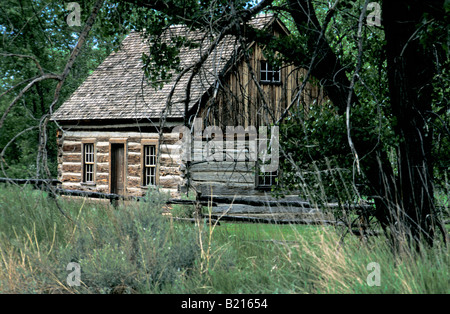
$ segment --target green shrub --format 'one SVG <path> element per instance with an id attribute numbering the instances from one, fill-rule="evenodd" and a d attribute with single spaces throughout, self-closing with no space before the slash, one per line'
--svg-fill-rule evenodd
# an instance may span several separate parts
<path id="1" fill-rule="evenodd" d="M 94 221 L 96 217 L 91 217 L 89 222 L 80 223 L 83 227 L 78 230 L 70 244 L 70 249 L 62 250 L 61 260 L 65 263 L 76 262 L 81 266 L 81 278 L 84 288 L 98 292 L 110 292 L 121 285 L 135 291 L 156 291 L 160 288 L 175 281 L 179 275 L 183 275 L 194 266 L 194 262 L 198 255 L 198 248 L 195 232 L 191 226 L 187 226 L 174 224 L 162 214 L 165 196 L 157 192 L 153 192 L 146 196 L 146 202 L 134 203 L 120 206 L 116 209 L 112 209 L 102 220 Z M 86 228 L 90 225 L 95 227 Z"/>

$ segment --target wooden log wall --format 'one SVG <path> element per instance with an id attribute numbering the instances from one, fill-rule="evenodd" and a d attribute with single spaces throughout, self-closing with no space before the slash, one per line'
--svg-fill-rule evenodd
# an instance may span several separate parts
<path id="1" fill-rule="evenodd" d="M 110 189 L 110 143 L 118 139 L 125 143 L 126 183 L 126 196 L 143 196 L 148 190 L 142 186 L 142 163 L 141 156 L 143 143 L 150 139 L 158 139 L 158 133 L 116 132 L 86 131 L 66 131 L 59 141 L 58 179 L 61 183 L 61 189 L 107 193 L 112 193 Z M 223 159 L 206 161 L 206 155 L 208 154 L 207 141 L 203 139 L 201 152 L 193 150 L 192 155 L 199 154 L 205 158 L 204 160 L 194 160 L 189 164 L 181 160 L 179 138 L 177 134 L 168 133 L 163 135 L 163 140 L 160 146 L 160 162 L 158 168 L 158 185 L 164 191 L 170 192 L 173 197 L 178 197 L 187 183 L 203 195 L 256 195 L 260 192 L 256 190 L 256 163 L 247 156 L 247 160 L 237 159 L 242 157 L 236 149 L 227 149 L 224 139 L 222 154 Z M 83 182 L 82 173 L 82 148 L 84 142 L 95 143 L 95 168 L 94 173 L 95 181 L 91 183 Z M 237 160 L 232 161 L 228 160 L 227 156 L 234 156 Z M 248 140 L 245 145 L 248 146 Z"/>
<path id="2" fill-rule="evenodd" d="M 110 193 L 110 187 L 109 183 L 110 177 L 109 171 L 110 167 L 110 143 L 118 139 L 124 141 L 125 149 L 125 160 L 126 194 L 130 196 L 139 196 L 143 195 L 147 192 L 147 188 L 142 187 L 142 163 L 141 156 L 142 144 L 145 140 L 152 139 L 158 140 L 159 136 L 157 133 L 117 132 L 85 131 L 65 131 L 58 141 L 59 152 L 58 155 L 58 179 L 62 182 L 61 188 L 84 191 L 93 191 L 103 193 Z M 178 135 L 169 133 L 163 135 L 162 143 L 160 144 L 159 185 L 163 191 L 169 192 L 173 195 L 177 195 L 182 180 L 180 166 L 180 160 L 177 143 L 179 139 Z M 82 144 L 87 141 L 95 144 L 95 171 L 94 169 L 95 181 L 92 183 L 86 183 L 82 182 Z"/>
<path id="3" fill-rule="evenodd" d="M 192 187 L 203 196 L 212 195 L 264 195 L 264 191 L 259 191 L 256 187 L 256 178 L 257 164 L 254 156 L 249 155 L 249 142 L 247 138 L 240 149 L 234 148 L 227 148 L 226 141 L 224 138 L 221 145 L 215 147 L 214 155 L 210 154 L 210 150 L 214 145 L 203 138 L 201 151 L 193 150 L 194 156 L 190 164 L 188 164 L 188 169 L 183 168 L 183 174 L 186 184 L 189 177 L 189 186 Z M 199 156 L 203 156 L 203 160 L 198 160 Z"/>

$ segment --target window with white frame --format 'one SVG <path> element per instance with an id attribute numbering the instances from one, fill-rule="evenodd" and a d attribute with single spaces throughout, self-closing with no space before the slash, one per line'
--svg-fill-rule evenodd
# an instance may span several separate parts
<path id="1" fill-rule="evenodd" d="M 83 146 L 83 182 L 88 183 L 94 183 L 94 170 L 95 160 L 94 147 L 95 149 L 94 143 L 84 143 Z"/>
<path id="2" fill-rule="evenodd" d="M 260 188 L 266 188 L 268 189 L 277 184 L 276 180 L 278 177 L 278 171 L 270 172 L 264 172 L 260 171 L 258 175 L 258 182 L 257 186 Z"/>
<path id="3" fill-rule="evenodd" d="M 276 83 L 281 83 L 281 80 L 280 69 L 272 66 L 269 62 L 261 60 L 260 65 L 260 82 L 265 83 L 273 83 L 278 84 Z"/>
<path id="4" fill-rule="evenodd" d="M 271 160 L 261 160 L 260 151 L 258 151 L 258 160 L 256 164 L 257 165 L 256 178 L 256 185 L 258 189 L 269 190 L 273 186 L 277 185 L 277 179 L 279 175 L 278 170 L 272 171 L 263 171 L 263 164 L 268 166 L 271 162 Z M 260 148 L 261 144 L 259 141 L 267 141 L 263 138 L 258 141 L 258 148 Z M 269 145 L 267 153 L 271 154 L 271 149 Z"/>
<path id="5" fill-rule="evenodd" d="M 157 169 L 156 158 L 157 160 L 156 151 L 157 153 L 156 146 L 157 145 L 144 145 L 143 148 L 143 186 L 151 186 L 156 185 Z"/>

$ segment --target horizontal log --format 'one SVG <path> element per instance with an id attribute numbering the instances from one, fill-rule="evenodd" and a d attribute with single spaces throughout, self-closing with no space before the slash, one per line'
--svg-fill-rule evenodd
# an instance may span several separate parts
<path id="1" fill-rule="evenodd" d="M 81 153 L 81 143 L 79 144 L 64 144 L 62 148 L 63 152 L 76 152 Z"/>
<path id="2" fill-rule="evenodd" d="M 153 138 L 158 139 L 159 135 L 158 133 L 150 133 L 132 132 L 110 131 L 89 130 L 85 131 L 68 131 L 64 132 L 65 134 L 65 139 L 76 140 L 80 138 L 84 138 L 88 137 L 91 138 L 95 138 L 99 142 L 104 141 L 108 141 L 115 138 L 128 138 L 129 141 L 134 141 L 142 139 Z M 104 127 L 109 128 L 113 128 L 118 126 L 113 124 Z M 98 129 L 98 126 L 95 127 Z"/>
<path id="3" fill-rule="evenodd" d="M 97 162 L 96 165 L 96 171 L 99 173 L 109 173 L 109 169 L 110 169 L 109 163 L 103 162 Z"/>
<path id="4" fill-rule="evenodd" d="M 129 176 L 133 176 L 140 177 L 142 171 L 141 168 L 140 164 L 138 165 L 128 165 L 127 169 L 128 173 Z"/>
<path id="5" fill-rule="evenodd" d="M 107 185 L 109 181 L 109 176 L 108 174 L 98 173 L 97 172 L 96 179 L 96 183 L 98 184 L 102 184 Z"/>
<path id="6" fill-rule="evenodd" d="M 73 196 L 77 196 L 93 198 L 105 199 L 114 200 L 128 199 L 132 199 L 136 198 L 136 200 L 140 200 L 138 198 L 134 197 L 128 197 L 112 193 L 105 193 L 88 191 L 74 190 L 70 190 L 57 188 L 56 190 L 55 188 L 55 193 L 62 195 Z"/>
<path id="7" fill-rule="evenodd" d="M 180 162 L 180 160 L 179 156 L 176 155 L 162 154 L 160 156 L 160 165 L 166 166 L 169 167 L 174 167 L 179 166 Z"/>
<path id="8" fill-rule="evenodd" d="M 287 213 L 291 214 L 310 213 L 318 212 L 317 208 L 304 207 L 282 206 L 278 205 L 272 206 L 255 206 L 243 204 L 218 204 L 221 202 L 215 202 L 218 205 L 212 208 L 212 213 L 222 213 L 226 212 L 230 214 L 251 214 L 274 213 Z M 213 203 L 214 199 L 213 197 Z"/>
<path id="9" fill-rule="evenodd" d="M 127 179 L 127 185 L 128 187 L 137 188 L 141 186 L 141 178 L 139 177 L 131 176 L 127 176 L 126 181 Z"/>
<path id="10" fill-rule="evenodd" d="M 178 186 L 182 182 L 182 178 L 180 176 L 172 175 L 167 175 L 165 176 L 160 176 L 159 179 L 159 185 L 166 188 L 174 188 Z"/>
<path id="11" fill-rule="evenodd" d="M 101 163 L 109 165 L 109 154 L 102 154 L 98 153 L 96 156 L 96 160 L 97 164 L 100 164 Z"/>
<path id="12" fill-rule="evenodd" d="M 64 153 L 62 156 L 62 162 L 76 162 L 81 163 L 82 159 L 81 157 L 81 153 Z"/>
<path id="13" fill-rule="evenodd" d="M 80 188 L 81 184 L 81 183 L 66 182 L 62 182 L 61 186 L 65 188 L 66 189 L 72 190 L 76 190 Z"/>
<path id="14" fill-rule="evenodd" d="M 178 142 L 179 140 L 179 134 L 166 134 L 168 133 L 164 134 L 163 133 L 162 142 L 161 144 L 174 144 Z"/>
<path id="15" fill-rule="evenodd" d="M 292 206 L 310 208 L 311 206 L 309 202 L 300 200 L 272 200 L 257 198 L 230 197 L 224 196 L 213 196 L 212 198 L 215 202 L 219 203 L 234 204 L 241 204 L 255 206 L 269 206 L 273 207 L 280 206 Z M 200 196 L 200 200 L 207 200 L 212 197 L 206 196 Z"/>
<path id="16" fill-rule="evenodd" d="M 0 178 L 0 183 L 13 183 L 21 185 L 26 184 L 30 184 L 39 186 L 42 185 L 48 185 L 48 184 L 52 185 L 56 185 L 61 183 L 62 182 L 56 179 L 18 179 L 4 178 Z"/>
<path id="17" fill-rule="evenodd" d="M 57 188 L 54 192 L 61 195 L 74 196 L 78 196 L 92 198 L 96 198 L 114 200 L 128 200 L 145 201 L 145 197 L 133 196 L 125 196 L 112 193 L 105 193 L 88 191 L 74 190 L 63 189 Z M 207 201 L 201 201 L 181 199 L 169 199 L 164 203 L 169 204 L 188 205 L 194 205 L 194 206 L 198 204 L 202 206 L 214 206 L 217 204 L 213 203 L 212 204 Z"/>
<path id="18" fill-rule="evenodd" d="M 228 172 L 251 172 L 254 170 L 255 164 L 254 162 L 242 162 L 224 161 L 219 162 L 200 162 L 192 164 L 189 168 L 190 172 L 209 172 L 213 171 Z"/>
<path id="19" fill-rule="evenodd" d="M 164 154 L 174 154 L 178 153 L 179 148 L 180 150 L 180 145 L 171 144 L 167 144 L 163 143 L 165 144 L 161 144 L 159 148 L 161 153 Z"/>
<path id="20" fill-rule="evenodd" d="M 96 151 L 98 155 L 98 153 L 105 154 L 109 154 L 109 142 L 107 146 L 103 145 L 96 145 Z"/>
<path id="21" fill-rule="evenodd" d="M 190 173 L 192 180 L 197 181 L 211 181 L 227 183 L 233 182 L 240 183 L 244 183 L 253 184 L 255 180 L 254 174 L 250 172 L 216 172 L 212 171 L 210 172 L 194 172 Z"/>
<path id="22" fill-rule="evenodd" d="M 170 217 L 170 219 L 178 221 L 186 222 L 197 223 L 199 222 L 199 219 L 193 218 L 184 218 L 168 216 Z M 220 224 L 219 220 L 215 219 L 209 219 L 208 217 L 204 217 L 203 220 L 207 223 L 209 223 L 215 225 L 220 225 Z"/>
<path id="23" fill-rule="evenodd" d="M 159 174 L 160 176 L 173 175 L 181 176 L 182 173 L 181 172 L 179 167 L 172 167 L 160 166 L 159 169 Z"/>
<path id="24" fill-rule="evenodd" d="M 168 204 L 186 205 L 197 206 L 195 205 L 208 206 L 217 206 L 217 203 L 205 201 L 190 200 L 182 199 L 170 199 L 165 203 Z"/>
<path id="25" fill-rule="evenodd" d="M 127 156 L 127 160 L 128 164 L 132 164 L 139 165 L 141 162 L 141 156 L 140 154 L 132 153 L 134 154 L 129 153 Z"/>
<path id="26" fill-rule="evenodd" d="M 81 174 L 81 163 L 70 164 L 64 163 L 62 165 L 62 169 L 63 173 L 76 173 L 80 172 Z"/>
<path id="27" fill-rule="evenodd" d="M 318 208 L 309 202 L 295 198 L 289 199 L 271 200 L 252 197 L 252 198 L 224 196 L 213 196 L 212 198 L 215 202 L 223 204 L 240 204 L 254 206 L 277 207 L 297 207 L 313 209 Z M 318 207 L 324 208 L 338 208 L 342 206 L 346 208 L 359 209 L 371 209 L 372 205 L 368 204 L 352 205 L 348 204 L 340 205 L 336 203 L 329 203 Z M 211 199 L 211 196 L 200 196 L 200 200 L 206 200 Z"/>
<path id="28" fill-rule="evenodd" d="M 315 219 L 279 219 L 273 218 L 251 217 L 246 216 L 224 215 L 211 215 L 211 219 L 216 219 L 220 221 L 244 222 L 258 223 L 277 224 L 292 224 L 315 225 L 339 225 L 344 223 L 336 221 L 331 220 Z"/>
<path id="29" fill-rule="evenodd" d="M 228 182 L 224 184 L 224 183 L 221 184 L 217 182 L 205 182 L 195 181 L 190 183 L 202 196 L 211 195 L 256 195 L 261 194 L 261 196 L 265 196 L 262 194 L 254 188 L 254 183 L 232 183 Z"/>

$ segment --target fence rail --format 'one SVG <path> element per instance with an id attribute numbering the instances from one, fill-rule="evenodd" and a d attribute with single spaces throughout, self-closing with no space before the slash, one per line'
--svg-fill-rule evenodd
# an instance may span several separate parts
<path id="1" fill-rule="evenodd" d="M 22 179 L 0 178 L 0 183 L 6 183 L 22 185 L 26 185 L 28 184 L 38 188 L 43 188 L 51 193 L 60 195 L 84 197 L 99 199 L 114 200 L 125 200 L 146 201 L 146 197 L 132 196 L 127 196 L 111 193 L 105 193 L 89 191 L 73 190 L 63 189 L 55 187 L 62 182 L 56 179 Z M 206 200 L 195 200 L 179 199 L 171 198 L 166 201 L 166 204 L 190 205 L 217 206 L 217 202 L 210 202 Z"/>
<path id="2" fill-rule="evenodd" d="M 224 196 L 200 196 L 195 200 L 178 199 L 172 198 L 167 200 L 165 204 L 172 205 L 189 205 L 194 206 L 194 214 L 201 216 L 201 206 L 213 207 L 218 209 L 225 204 L 232 206 L 249 207 L 248 211 L 251 212 L 251 206 L 257 206 L 270 208 L 270 212 L 274 213 L 274 208 L 280 207 L 291 207 L 291 213 L 300 212 L 306 208 L 313 209 L 312 205 L 308 202 L 299 199 L 283 200 L 274 200 Z M 89 191 L 73 190 L 62 189 L 57 187 L 61 182 L 55 179 L 20 179 L 0 178 L 0 183 L 7 183 L 23 185 L 28 184 L 41 189 L 48 191 L 50 196 L 61 195 L 83 197 L 110 200 L 111 202 L 121 200 L 147 201 L 145 197 L 120 195 L 112 193 L 105 193 Z M 222 220 L 248 222 L 271 223 L 280 223 L 323 224 L 330 224 L 332 225 L 339 224 L 339 222 L 330 220 L 304 219 L 282 219 L 242 216 L 237 212 L 233 214 L 233 211 L 223 214 L 213 211 L 209 215 L 209 218 Z M 370 209 L 372 205 L 368 204 L 360 205 L 347 205 L 350 207 L 366 210 Z M 336 204 L 327 204 L 327 207 L 340 206 Z M 208 216 L 207 214 L 202 216 Z"/>
<path id="3" fill-rule="evenodd" d="M 18 179 L 4 178 L 0 177 L 0 183 L 10 183 L 17 184 L 21 185 L 28 184 L 36 186 L 49 185 L 56 186 L 56 185 L 61 183 L 59 180 L 55 179 Z"/>

